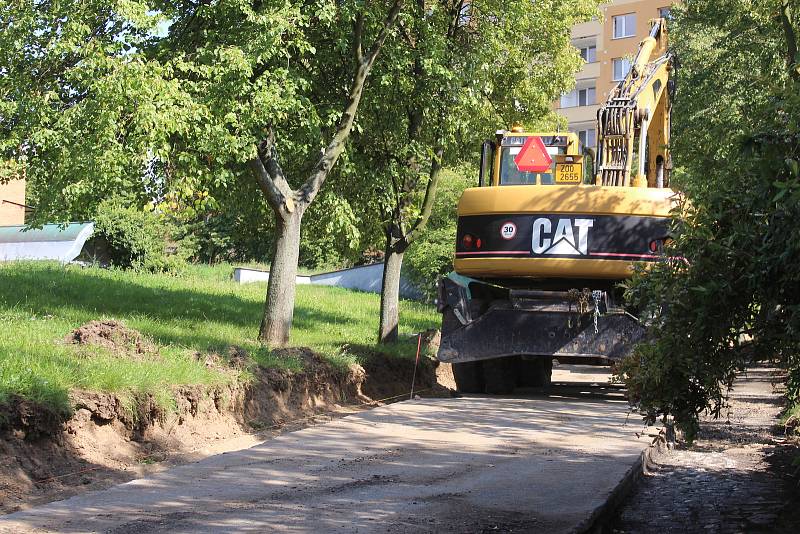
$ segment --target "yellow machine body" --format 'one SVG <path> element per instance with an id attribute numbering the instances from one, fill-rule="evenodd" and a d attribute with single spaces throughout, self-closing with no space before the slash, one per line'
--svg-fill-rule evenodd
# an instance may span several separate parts
<path id="1" fill-rule="evenodd" d="M 625 303 L 623 290 L 618 282 L 630 277 L 636 264 L 665 261 L 664 244 L 670 239 L 671 217 L 676 195 L 669 187 L 670 160 L 669 146 L 673 59 L 667 49 L 665 20 L 655 19 L 625 79 L 618 84 L 598 113 L 596 151 L 582 151 L 577 136 L 571 133 L 527 132 L 518 127 L 499 132 L 482 147 L 479 187 L 467 189 L 459 200 L 454 271 L 437 282 L 437 305 L 443 316 L 438 360 L 452 363 L 458 389 L 465 392 L 508 393 L 516 386 L 546 386 L 549 382 L 553 357 L 560 362 L 608 363 L 625 357 L 645 336 L 645 329 Z"/>
<path id="2" fill-rule="evenodd" d="M 466 190 L 458 204 L 459 225 L 454 267 L 457 274 L 478 278 L 535 278 L 624 279 L 632 273 L 633 264 L 638 261 L 657 261 L 668 232 L 669 215 L 673 206 L 674 192 L 668 188 L 670 165 L 668 148 L 670 123 L 672 57 L 667 50 L 667 31 L 664 19 L 653 19 L 650 35 L 642 40 L 630 71 L 612 92 L 598 113 L 598 140 L 596 156 L 591 150 L 582 155 L 576 134 L 553 132 L 526 132 L 519 127 L 497 132 L 496 139 L 484 147 L 481 164 L 481 187 Z M 544 147 L 552 160 L 552 167 L 534 172 L 525 171 L 531 166 L 526 156 L 530 138 L 536 138 L 539 154 Z M 500 227 L 505 221 L 520 231 L 512 236 Z M 546 242 L 567 241 L 556 247 L 536 246 Z M 582 235 L 585 247 L 577 246 Z M 568 218 L 573 221 L 571 228 L 564 221 Z M 559 171 L 564 169 L 572 171 L 569 175 Z"/>
<path id="3" fill-rule="evenodd" d="M 458 203 L 458 217 L 481 215 L 498 216 L 505 219 L 512 214 L 537 214 L 581 216 L 587 218 L 612 215 L 656 218 L 666 223 L 674 200 L 674 193 L 671 189 L 606 187 L 590 185 L 522 185 L 518 186 L 498 186 L 466 189 Z M 457 256 L 454 264 L 455 272 L 472 277 L 592 278 L 621 279 L 630 277 L 635 259 L 620 260 L 609 257 L 594 259 L 580 256 L 572 258 L 522 257 L 518 255 L 503 256 L 497 255 Z M 656 240 L 665 236 L 653 236 Z"/>

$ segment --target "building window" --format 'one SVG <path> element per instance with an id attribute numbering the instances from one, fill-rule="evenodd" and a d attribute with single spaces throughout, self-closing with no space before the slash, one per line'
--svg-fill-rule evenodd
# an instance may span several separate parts
<path id="1" fill-rule="evenodd" d="M 560 105 L 561 108 L 565 108 L 581 106 L 589 106 L 595 104 L 595 99 L 596 91 L 594 86 L 581 89 L 576 89 L 561 96 Z"/>
<path id="2" fill-rule="evenodd" d="M 630 59 L 626 58 L 615 58 L 612 60 L 613 70 L 613 81 L 620 81 L 624 79 L 627 75 L 631 67 L 631 63 Z"/>
<path id="3" fill-rule="evenodd" d="M 636 32 L 636 18 L 635 14 L 626 14 L 626 15 L 613 16 L 613 38 L 615 39 L 631 37 L 635 36 Z"/>
<path id="4" fill-rule="evenodd" d="M 594 148 L 596 144 L 596 136 L 595 129 L 588 129 L 586 130 L 581 130 L 577 132 L 580 142 L 580 146 L 582 149 L 588 147 Z"/>
<path id="5" fill-rule="evenodd" d="M 560 108 L 566 108 L 573 107 L 577 106 L 577 95 L 575 90 L 568 92 L 562 95 L 560 101 Z"/>
<path id="6" fill-rule="evenodd" d="M 597 61 L 596 56 L 596 46 L 593 45 L 580 48 L 580 53 L 582 58 L 588 63 L 593 63 Z"/>
<path id="7" fill-rule="evenodd" d="M 595 87 L 590 87 L 585 89 L 580 89 L 578 92 L 578 106 L 587 106 L 595 104 Z"/>
<path id="8" fill-rule="evenodd" d="M 672 18 L 671 13 L 671 8 L 669 7 L 662 7 L 664 8 L 659 8 L 659 17 L 662 18 L 669 20 Z"/>

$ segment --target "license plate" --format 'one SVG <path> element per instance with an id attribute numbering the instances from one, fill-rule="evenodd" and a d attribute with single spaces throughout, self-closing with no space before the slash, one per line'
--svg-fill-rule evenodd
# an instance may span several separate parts
<path id="1" fill-rule="evenodd" d="M 583 174 L 583 165 L 580 163 L 557 163 L 555 169 L 555 178 L 554 176 L 555 183 L 562 184 L 578 184 L 582 182 Z"/>

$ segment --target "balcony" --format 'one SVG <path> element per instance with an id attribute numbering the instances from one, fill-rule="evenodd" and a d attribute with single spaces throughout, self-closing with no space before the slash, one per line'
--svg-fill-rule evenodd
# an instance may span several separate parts
<path id="1" fill-rule="evenodd" d="M 598 36 L 602 35 L 603 25 L 599 20 L 593 20 L 587 22 L 576 24 L 572 27 L 571 35 L 573 39 L 580 39 L 588 37 Z"/>
<path id="2" fill-rule="evenodd" d="M 598 78 L 600 74 L 600 61 L 597 61 L 593 63 L 588 63 L 584 65 L 582 69 L 576 74 L 576 79 L 579 83 L 583 80 L 589 80 Z"/>
<path id="3" fill-rule="evenodd" d="M 569 123 L 594 121 L 601 105 L 598 104 L 587 106 L 580 106 L 565 108 L 561 108 L 557 110 L 559 114 L 565 117 Z"/>

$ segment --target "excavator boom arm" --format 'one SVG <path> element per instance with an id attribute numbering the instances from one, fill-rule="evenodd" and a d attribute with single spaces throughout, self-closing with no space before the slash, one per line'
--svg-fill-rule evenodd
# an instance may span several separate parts
<path id="1" fill-rule="evenodd" d="M 665 187 L 668 183 L 669 158 L 668 149 L 670 129 L 671 90 L 670 77 L 673 67 L 673 57 L 666 49 L 666 27 L 663 19 L 655 19 L 649 36 L 640 43 L 639 50 L 628 74 L 611 93 L 607 101 L 598 112 L 598 139 L 596 168 L 598 173 L 596 179 L 598 185 L 615 186 Z M 638 163 L 633 174 L 635 159 Z"/>

